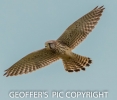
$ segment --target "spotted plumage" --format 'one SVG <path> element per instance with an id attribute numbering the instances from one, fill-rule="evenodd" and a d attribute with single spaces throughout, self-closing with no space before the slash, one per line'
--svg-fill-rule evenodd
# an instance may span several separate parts
<path id="1" fill-rule="evenodd" d="M 101 7 L 97 7 L 95 8 L 91 11 L 76 21 L 66 29 L 60 37 L 56 40 L 51 40 L 46 42 L 45 44 L 45 48 L 42 49 L 31 53 L 24 57 L 20 60 L 14 64 L 9 68 L 6 70 L 4 75 L 9 76 L 13 76 L 17 75 L 24 74 L 28 73 L 46 66 L 57 60 L 62 59 L 63 64 L 66 71 L 71 72 L 78 72 L 81 70 L 85 71 L 86 67 L 90 66 L 90 65 L 92 62 L 92 60 L 88 57 L 83 56 L 73 53 L 72 50 L 83 41 L 92 30 L 95 26 L 100 18 L 104 9 L 104 8 L 102 5 Z"/>

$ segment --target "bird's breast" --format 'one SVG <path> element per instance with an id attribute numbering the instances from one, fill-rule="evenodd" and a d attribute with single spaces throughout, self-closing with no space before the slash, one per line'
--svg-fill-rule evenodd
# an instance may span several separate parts
<path id="1" fill-rule="evenodd" d="M 71 51 L 69 47 L 60 43 L 57 43 L 55 49 L 56 53 L 57 53 L 62 57 L 63 57 L 69 54 Z"/>

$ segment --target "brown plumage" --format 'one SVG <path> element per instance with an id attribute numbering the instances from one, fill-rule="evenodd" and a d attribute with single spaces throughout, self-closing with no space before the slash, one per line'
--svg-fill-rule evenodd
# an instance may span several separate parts
<path id="1" fill-rule="evenodd" d="M 9 76 L 13 76 L 31 72 L 38 69 L 46 66 L 57 60 L 62 59 L 64 66 L 65 70 L 69 72 L 80 72 L 78 71 L 87 69 L 85 67 L 90 65 L 92 62 L 93 61 L 89 58 L 84 56 L 81 56 L 72 52 L 73 49 L 84 40 L 87 36 L 92 30 L 95 26 L 100 18 L 104 9 L 102 5 L 101 7 L 97 7 L 95 8 L 91 11 L 76 21 L 66 29 L 64 33 L 56 40 L 47 41 L 45 44 L 45 48 L 31 53 L 24 57 L 9 68 L 6 70 L 4 75 Z"/>

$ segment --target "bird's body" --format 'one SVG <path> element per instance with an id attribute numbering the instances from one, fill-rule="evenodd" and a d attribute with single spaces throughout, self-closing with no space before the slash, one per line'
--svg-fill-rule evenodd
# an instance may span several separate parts
<path id="1" fill-rule="evenodd" d="M 71 72 L 77 72 L 81 70 L 85 70 L 85 67 L 90 65 L 92 62 L 92 60 L 88 57 L 83 56 L 73 53 L 72 50 L 79 44 L 83 41 L 92 30 L 95 26 L 100 18 L 104 9 L 102 5 L 101 7 L 98 8 L 98 7 L 95 8 L 91 11 L 76 21 L 66 29 L 60 37 L 56 40 L 52 40 L 45 42 L 45 48 L 42 49 L 35 52 L 33 52 L 24 57 L 9 68 L 7 69 L 4 75 L 8 76 L 12 76 L 26 73 L 31 72 L 35 70 L 46 66 L 57 60 L 62 59 L 63 64 L 66 71 Z"/>
<path id="2" fill-rule="evenodd" d="M 62 59 L 62 60 L 65 65 L 64 66 L 66 71 L 70 72 L 77 71 L 79 70 L 80 72 L 80 67 L 82 69 L 83 68 L 85 70 L 84 66 L 89 66 L 89 65 L 92 61 L 90 58 L 81 56 L 72 52 L 71 49 L 72 48 L 70 48 L 66 45 L 56 40 L 52 40 L 48 41 L 44 44 L 47 46 L 45 46 L 47 50 L 50 50 L 58 55 L 58 57 Z M 76 69 L 74 66 L 73 68 L 72 70 L 72 68 L 68 68 L 67 64 L 69 63 L 67 62 L 71 62 L 74 64 L 72 65 L 76 65 Z"/>

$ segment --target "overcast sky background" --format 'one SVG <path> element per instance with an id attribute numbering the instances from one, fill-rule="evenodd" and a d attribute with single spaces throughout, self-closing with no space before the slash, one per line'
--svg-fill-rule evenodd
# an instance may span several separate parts
<path id="1" fill-rule="evenodd" d="M 55 90 L 57 91 L 61 91 L 65 92 L 70 90 L 71 92 L 74 91 L 105 91 L 105 90 L 109 92 L 108 97 L 104 100 L 117 100 L 117 77 L 116 79 L 117 73 L 117 0 L 87 0 L 89 1 L 83 0 L 1 0 L 0 3 L 0 62 L 0 100 L 13 100 L 9 96 L 9 91 L 32 91 L 30 90 L 37 91 L 46 91 L 50 93 Z M 85 70 L 87 71 L 81 71 L 78 73 L 69 73 L 65 71 L 61 60 L 58 61 L 46 67 L 29 74 L 19 76 L 15 77 L 10 77 L 6 78 L 3 74 L 4 74 L 4 70 L 8 68 L 17 61 L 29 53 L 44 47 L 44 44 L 47 40 L 56 39 L 63 33 L 66 28 L 76 20 L 84 15 L 90 11 L 97 6 L 101 6 L 104 5 L 105 9 L 103 15 L 93 31 L 91 33 L 80 45 L 76 47 L 73 51 L 78 54 L 90 57 L 93 61 L 90 67 Z M 27 99 L 26 98 L 22 100 L 36 100 L 35 98 Z M 84 98 L 80 98 L 80 100 L 88 100 L 90 99 Z M 51 96 L 46 100 L 52 100 Z M 64 100 L 68 100 L 67 99 L 64 95 Z M 93 100 L 96 98 L 91 98 Z M 101 98 L 97 100 L 102 100 Z M 42 98 L 41 100 L 46 99 Z M 73 99 L 77 100 L 78 98 Z M 16 99 L 21 100 L 23 99 Z"/>

